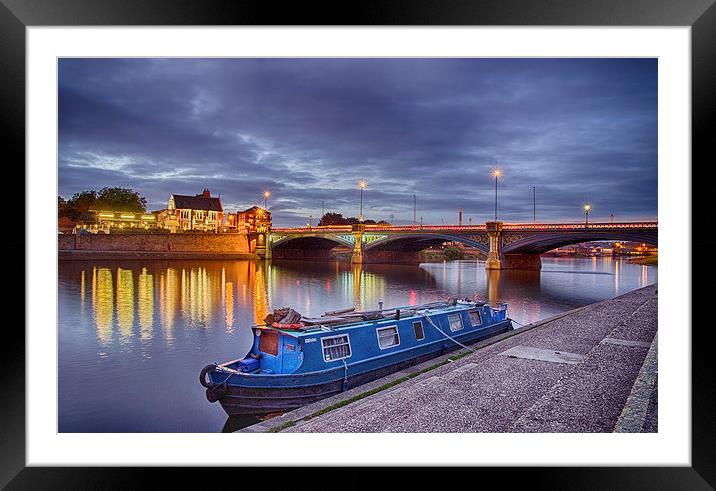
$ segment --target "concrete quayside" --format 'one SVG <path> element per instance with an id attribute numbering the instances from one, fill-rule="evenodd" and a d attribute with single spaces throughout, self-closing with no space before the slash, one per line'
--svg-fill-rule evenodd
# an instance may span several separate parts
<path id="1" fill-rule="evenodd" d="M 605 301 L 579 308 L 483 341 L 464 349 L 426 362 L 373 382 L 245 428 L 240 432 L 364 432 L 656 432 L 658 428 L 657 334 L 658 316 L 658 289 L 654 284 Z"/>

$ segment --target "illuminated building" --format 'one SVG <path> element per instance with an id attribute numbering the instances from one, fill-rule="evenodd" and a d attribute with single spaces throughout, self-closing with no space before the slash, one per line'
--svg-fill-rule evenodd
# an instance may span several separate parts
<path id="1" fill-rule="evenodd" d="M 193 230 L 218 232 L 221 226 L 223 219 L 223 209 L 219 198 L 211 196 L 208 189 L 204 189 L 203 193 L 193 196 L 172 194 L 169 199 L 168 206 L 162 222 L 164 228 L 168 228 L 173 231 L 180 230 Z"/>
<path id="2" fill-rule="evenodd" d="M 154 213 L 113 211 L 105 210 L 92 210 L 93 220 L 85 223 L 85 228 L 95 232 L 100 231 L 108 232 L 127 229 L 127 230 L 148 229 L 152 229 L 157 227 L 157 218 Z"/>
<path id="3" fill-rule="evenodd" d="M 257 233 L 261 228 L 270 227 L 271 223 L 271 213 L 262 208 L 257 206 L 254 206 L 236 214 L 236 226 L 238 231 L 245 231 L 250 234 Z"/>

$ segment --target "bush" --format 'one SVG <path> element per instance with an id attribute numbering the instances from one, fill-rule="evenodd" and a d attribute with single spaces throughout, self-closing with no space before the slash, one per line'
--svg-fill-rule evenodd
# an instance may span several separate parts
<path id="1" fill-rule="evenodd" d="M 451 261 L 461 259 L 463 258 L 463 252 L 460 248 L 454 247 L 448 247 L 443 250 L 445 260 Z"/>

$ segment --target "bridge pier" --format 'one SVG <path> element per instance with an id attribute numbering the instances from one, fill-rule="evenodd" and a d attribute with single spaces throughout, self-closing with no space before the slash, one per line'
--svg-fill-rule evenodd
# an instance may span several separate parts
<path id="1" fill-rule="evenodd" d="M 541 270 L 541 258 L 539 254 L 502 254 L 502 237 L 503 223 L 496 221 L 487 221 L 486 228 L 489 238 L 489 251 L 485 266 L 486 270 L 518 269 L 523 270 Z"/>
<path id="2" fill-rule="evenodd" d="M 361 264 L 364 262 L 363 237 L 365 230 L 366 226 L 363 224 L 354 224 L 352 227 L 352 233 L 354 237 L 354 247 L 353 252 L 351 258 L 351 264 Z"/>
<path id="3" fill-rule="evenodd" d="M 498 221 L 488 221 L 486 224 L 486 229 L 489 239 L 489 251 L 485 266 L 486 270 L 496 270 L 503 269 L 502 261 L 503 262 L 501 251 L 501 234 L 503 226 L 503 223 Z"/>
<path id="4" fill-rule="evenodd" d="M 262 224 L 257 227 L 256 238 L 256 244 L 254 252 L 256 254 L 262 259 L 266 260 L 270 260 L 272 255 L 271 250 L 270 239 L 269 241 L 270 233 L 270 227 Z"/>

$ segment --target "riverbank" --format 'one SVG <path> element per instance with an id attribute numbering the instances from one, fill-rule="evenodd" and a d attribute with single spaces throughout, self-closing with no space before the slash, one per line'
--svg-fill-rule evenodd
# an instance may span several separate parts
<path id="1" fill-rule="evenodd" d="M 657 285 L 652 285 L 605 301 L 583 307 L 484 341 L 450 356 L 441 357 L 346 392 L 240 430 L 244 432 L 611 432 L 657 432 L 657 318 L 658 310 Z"/>
<path id="2" fill-rule="evenodd" d="M 658 256 L 644 256 L 642 257 L 630 258 L 628 261 L 629 263 L 643 265 L 649 265 L 658 266 Z"/>
<path id="3" fill-rule="evenodd" d="M 58 260 L 63 261 L 113 260 L 202 260 L 259 259 L 258 255 L 251 253 L 231 253 L 209 252 L 191 252 L 173 251 L 169 252 L 147 251 L 112 251 L 90 250 L 60 250 L 58 253 Z"/>
<path id="4" fill-rule="evenodd" d="M 118 234 L 94 234 L 62 235 L 58 236 L 58 260 L 169 259 L 254 259 L 259 257 L 251 252 L 246 233 L 208 233 L 174 234 L 122 233 Z"/>

